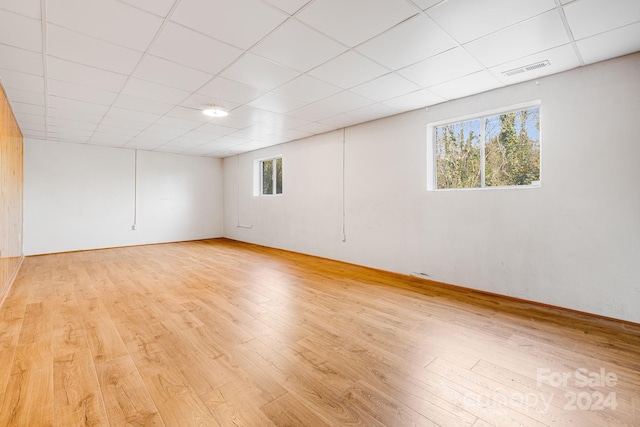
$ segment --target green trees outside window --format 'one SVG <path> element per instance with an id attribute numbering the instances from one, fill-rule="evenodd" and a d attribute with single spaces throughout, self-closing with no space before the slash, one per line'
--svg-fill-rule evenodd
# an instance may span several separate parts
<path id="1" fill-rule="evenodd" d="M 435 128 L 435 145 L 434 149 L 437 189 L 469 188 L 532 185 L 540 181 L 540 116 L 538 107 L 525 109 L 471 120 L 443 125 Z"/>

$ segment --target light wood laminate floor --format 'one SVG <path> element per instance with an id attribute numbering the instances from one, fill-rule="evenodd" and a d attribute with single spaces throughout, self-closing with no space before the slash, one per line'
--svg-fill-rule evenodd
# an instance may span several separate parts
<path id="1" fill-rule="evenodd" d="M 640 426 L 640 328 L 441 286 L 423 280 L 222 239 L 28 257 L 0 312 L 0 426 L 323 426 L 327 425 L 406 426 Z"/>

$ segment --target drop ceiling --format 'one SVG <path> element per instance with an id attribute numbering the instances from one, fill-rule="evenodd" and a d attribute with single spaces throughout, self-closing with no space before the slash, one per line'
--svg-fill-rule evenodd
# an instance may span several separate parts
<path id="1" fill-rule="evenodd" d="M 0 0 L 0 78 L 25 137 L 67 142 L 216 157 L 229 156 L 408 111 L 578 67 L 640 50 L 640 0 L 147 0 Z M 230 111 L 228 117 L 211 119 L 200 112 L 213 103 Z M 549 65 L 525 72 L 505 73 L 545 61 Z"/>

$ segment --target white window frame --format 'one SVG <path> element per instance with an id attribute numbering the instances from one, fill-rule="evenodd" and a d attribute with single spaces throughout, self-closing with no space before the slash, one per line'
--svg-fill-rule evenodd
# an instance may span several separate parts
<path id="1" fill-rule="evenodd" d="M 464 191 L 487 190 L 518 189 L 541 188 L 542 178 L 542 115 L 543 110 L 540 99 L 526 102 L 490 110 L 487 110 L 476 113 L 438 121 L 427 124 L 427 190 L 439 192 L 442 191 Z M 445 125 L 485 118 L 492 116 L 529 109 L 530 108 L 538 108 L 540 116 L 540 131 L 539 135 L 540 153 L 540 180 L 528 185 L 496 186 L 488 186 L 461 188 L 437 188 L 437 172 L 435 150 L 436 139 L 435 135 L 437 127 Z M 481 173 L 484 175 L 485 151 L 485 130 L 483 124 L 481 138 Z M 482 177 L 482 182 L 484 182 L 484 176 Z"/>
<path id="2" fill-rule="evenodd" d="M 271 156 L 254 160 L 254 196 L 266 196 L 264 197 L 282 196 L 284 192 L 284 160 L 282 155 L 274 155 L 276 156 Z M 263 193 L 263 183 L 262 164 L 269 161 L 274 162 L 273 167 L 273 187 L 274 193 L 270 194 Z M 275 163 L 277 159 L 282 159 L 282 165 L 283 175 L 282 179 L 283 183 L 283 189 L 282 193 L 276 193 L 277 173 L 276 167 Z"/>

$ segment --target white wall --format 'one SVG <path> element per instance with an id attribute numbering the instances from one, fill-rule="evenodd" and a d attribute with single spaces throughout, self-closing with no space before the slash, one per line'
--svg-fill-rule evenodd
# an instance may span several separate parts
<path id="1" fill-rule="evenodd" d="M 427 274 L 434 280 L 640 323 L 640 166 L 640 141 L 638 127 L 640 113 L 640 54 L 636 54 L 443 104 L 345 129 L 344 179 L 342 131 L 338 131 L 226 159 L 224 163 L 225 237 L 297 251 L 407 274 Z M 426 125 L 430 123 L 529 101 L 541 99 L 542 141 L 542 188 L 426 192 Z M 284 195 L 276 197 L 253 197 L 252 192 L 253 160 L 282 153 L 284 165 Z M 346 242 L 343 242 L 343 184 Z"/>
<path id="2" fill-rule="evenodd" d="M 24 250 L 26 255 L 153 243 L 220 237 L 222 233 L 222 163 L 220 159 L 138 151 L 137 190 L 137 230 L 132 230 L 134 214 L 135 151 L 123 149 L 26 139 L 25 144 L 25 189 Z"/>

